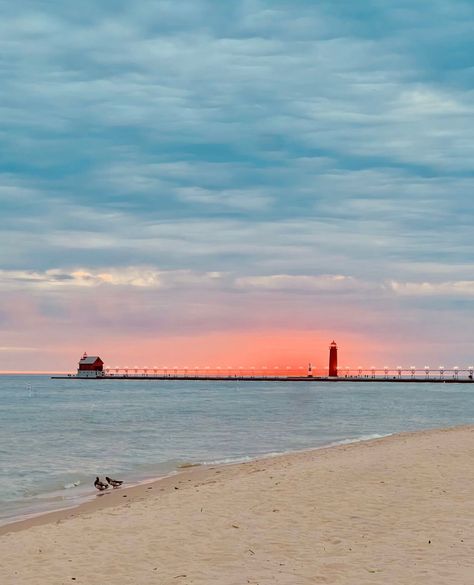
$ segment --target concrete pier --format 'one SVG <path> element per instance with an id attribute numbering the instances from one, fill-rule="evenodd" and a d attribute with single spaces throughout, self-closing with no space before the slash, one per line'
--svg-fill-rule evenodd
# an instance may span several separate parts
<path id="1" fill-rule="evenodd" d="M 94 377 L 85 377 L 73 375 L 65 376 L 52 376 L 52 379 L 85 380 L 89 381 L 94 380 L 107 381 L 107 380 L 160 381 L 210 381 L 231 382 L 235 381 L 244 382 L 310 382 L 333 383 L 346 383 L 350 382 L 361 383 L 419 383 L 424 384 L 428 383 L 473 384 L 474 380 L 470 378 L 452 377 L 401 377 L 397 376 L 393 377 L 377 376 L 373 377 L 357 376 L 332 377 L 284 376 L 242 376 L 234 375 L 230 376 L 220 375 L 222 376 L 204 375 L 200 376 L 188 375 L 156 375 L 150 374 L 144 375 L 138 375 L 131 374 L 127 375 L 106 375 Z"/>

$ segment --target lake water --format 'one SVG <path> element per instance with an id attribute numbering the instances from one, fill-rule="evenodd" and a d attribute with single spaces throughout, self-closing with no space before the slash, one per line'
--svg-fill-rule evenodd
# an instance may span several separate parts
<path id="1" fill-rule="evenodd" d="M 0 524 L 30 514 L 68 506 L 96 496 L 92 484 L 96 475 L 117 477 L 133 483 L 175 472 L 184 463 L 239 461 L 267 454 L 280 453 L 382 436 L 397 432 L 472 423 L 474 419 L 474 385 L 387 383 L 250 382 L 160 381 L 101 381 L 55 380 L 39 376 L 0 376 Z"/>

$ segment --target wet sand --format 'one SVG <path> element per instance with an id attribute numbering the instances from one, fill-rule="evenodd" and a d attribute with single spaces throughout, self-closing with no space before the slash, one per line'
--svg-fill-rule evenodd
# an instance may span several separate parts
<path id="1" fill-rule="evenodd" d="M 5 585 L 62 585 L 66 583 L 138 585 L 159 584 L 276 584 L 295 585 L 311 583 L 413 585 L 453 584 L 466 585 L 472 582 L 474 571 L 474 426 L 397 435 L 378 440 L 292 454 L 235 465 L 188 469 L 177 475 L 149 484 L 115 490 L 72 510 L 57 512 L 0 528 L 0 584 Z"/>

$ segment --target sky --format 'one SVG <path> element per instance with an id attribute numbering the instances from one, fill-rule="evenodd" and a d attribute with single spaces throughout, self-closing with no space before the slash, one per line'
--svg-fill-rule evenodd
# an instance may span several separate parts
<path id="1" fill-rule="evenodd" d="M 83 351 L 101 356 L 108 365 L 250 366 L 327 363 L 328 346 L 334 337 L 340 345 L 340 365 L 468 366 L 474 362 L 473 180 L 474 140 L 474 3 L 461 0 L 336 1 L 282 0 L 152 0 L 131 1 L 0 0 L 0 370 L 74 370 Z"/>

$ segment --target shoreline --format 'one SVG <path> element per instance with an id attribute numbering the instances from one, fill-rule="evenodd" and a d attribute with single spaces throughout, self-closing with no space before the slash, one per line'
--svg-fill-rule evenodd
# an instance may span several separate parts
<path id="1" fill-rule="evenodd" d="M 182 481 L 181 476 L 185 477 L 192 472 L 196 473 L 196 480 L 201 476 L 196 472 L 215 468 L 216 466 L 208 467 L 201 464 L 180 470 L 173 474 L 144 481 L 140 483 L 95 493 L 91 492 L 90 499 L 64 508 L 35 514 L 30 517 L 11 521 L 0 526 L 0 537 L 6 534 L 26 530 L 32 527 L 41 526 L 61 522 L 69 518 L 73 518 L 99 510 L 122 505 L 141 497 L 151 489 L 158 488 L 160 492 L 173 489 L 177 481 Z M 125 502 L 122 499 L 126 497 L 130 499 Z"/>
<path id="2" fill-rule="evenodd" d="M 337 442 L 325 444 L 320 446 L 281 452 L 267 453 L 262 455 L 231 458 L 227 460 L 219 460 L 208 462 L 185 463 L 165 475 L 153 476 L 122 486 L 118 489 L 111 489 L 99 493 L 92 487 L 89 494 L 78 497 L 78 501 L 65 506 L 44 511 L 27 513 L 8 519 L 0 524 L 0 536 L 10 531 L 14 532 L 34 526 L 45 524 L 80 514 L 83 508 L 86 510 L 117 505 L 118 492 L 128 495 L 129 490 L 132 495 L 141 495 L 145 488 L 148 492 L 150 485 L 158 484 L 166 490 L 176 477 L 178 480 L 181 475 L 195 473 L 222 467 L 238 466 L 271 459 L 305 453 L 376 440 L 394 435 L 390 433 L 383 435 L 377 435 L 363 436 L 351 439 L 343 439 Z M 112 498 L 102 499 L 115 493 Z"/>
<path id="3" fill-rule="evenodd" d="M 269 461 L 306 455 L 318 452 L 334 451 L 348 447 L 394 439 L 436 433 L 470 429 L 470 424 L 453 427 L 446 427 L 394 433 L 377 437 L 349 439 L 321 446 L 286 452 L 253 457 L 246 461 L 238 461 L 183 464 L 173 472 L 163 476 L 152 477 L 131 485 L 96 493 L 91 491 L 86 500 L 62 508 L 36 513 L 29 514 L 25 517 L 12 520 L 0 525 L 0 537 L 11 532 L 27 530 L 32 527 L 61 522 L 69 518 L 73 518 L 99 510 L 126 504 L 142 497 L 153 489 L 167 492 L 176 489 L 176 485 L 185 481 L 200 481 L 215 473 L 216 469 L 242 467 L 257 463 L 265 464 Z M 123 498 L 129 498 L 125 503 Z"/>
<path id="4" fill-rule="evenodd" d="M 243 463 L 189 468 L 171 477 L 134 487 L 119 489 L 73 510 L 54 513 L 6 527 L 0 538 L 0 582 L 4 585 L 63 585 L 68 582 L 143 585 L 155 583 L 162 585 L 225 585 L 274 583 L 281 585 L 329 584 L 334 585 L 415 583 L 419 585 L 464 585 L 472 580 L 474 565 L 472 558 L 474 518 L 474 469 L 471 464 L 474 453 L 474 425 L 453 427 L 396 434 L 373 440 L 297 452 Z"/>

